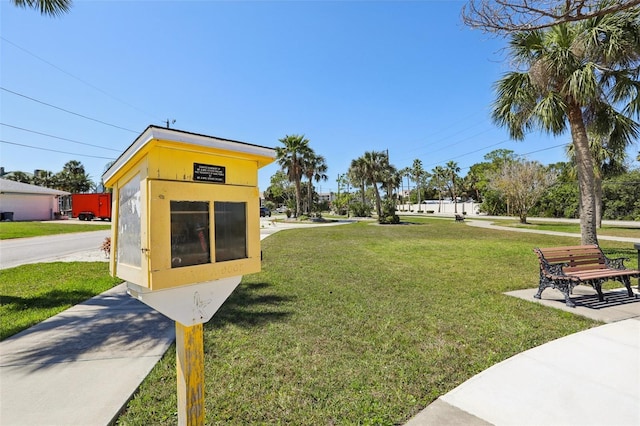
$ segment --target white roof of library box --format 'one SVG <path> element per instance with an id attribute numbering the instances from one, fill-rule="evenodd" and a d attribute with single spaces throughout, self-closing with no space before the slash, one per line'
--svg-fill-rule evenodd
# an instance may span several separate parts
<path id="1" fill-rule="evenodd" d="M 203 147 L 233 151 L 250 155 L 269 158 L 263 165 L 271 163 L 276 156 L 275 149 L 243 142 L 226 139 L 189 132 L 175 129 L 161 127 L 150 125 L 143 131 L 127 149 L 123 152 L 103 175 L 103 181 L 108 181 L 132 158 L 146 145 L 154 140 L 162 140 L 180 142 Z"/>

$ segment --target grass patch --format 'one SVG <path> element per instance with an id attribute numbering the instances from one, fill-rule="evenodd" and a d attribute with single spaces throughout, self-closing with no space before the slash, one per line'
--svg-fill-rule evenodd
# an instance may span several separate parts
<path id="1" fill-rule="evenodd" d="M 0 222 L 0 239 L 7 239 L 31 237 L 69 233 L 85 232 L 111 229 L 111 225 L 67 224 L 40 222 Z"/>
<path id="2" fill-rule="evenodd" d="M 412 225 L 388 226 L 366 223 L 282 231 L 263 241 L 263 272 L 247 276 L 205 328 L 206 424 L 294 424 L 299 425 L 344 424 L 399 425 L 440 396 L 484 369 L 513 355 L 549 341 L 600 324 L 575 315 L 503 295 L 505 291 L 537 287 L 538 265 L 532 247 L 575 244 L 573 238 L 533 235 L 461 226 L 455 222 L 412 217 Z M 152 371 L 117 422 L 121 425 L 176 424 L 176 384 L 175 351 L 173 347 Z M 606 250 L 625 251 L 630 244 L 605 242 Z"/>
<path id="3" fill-rule="evenodd" d="M 530 223 L 526 224 L 522 224 L 518 221 L 504 221 L 493 222 L 495 225 L 546 231 L 566 232 L 580 234 L 580 224 L 545 222 L 537 222 L 534 220 L 529 220 Z M 597 230 L 598 235 L 635 238 L 640 239 L 640 228 L 636 227 L 615 226 L 609 225 L 603 225 L 602 228 Z"/>
<path id="4" fill-rule="evenodd" d="M 0 316 L 2 320 L 0 324 L 0 341 L 55 315 L 108 289 L 119 283 L 120 279 L 113 278 L 109 275 L 108 264 L 104 262 L 77 262 L 71 263 L 58 262 L 23 265 L 18 267 L 0 270 Z"/>

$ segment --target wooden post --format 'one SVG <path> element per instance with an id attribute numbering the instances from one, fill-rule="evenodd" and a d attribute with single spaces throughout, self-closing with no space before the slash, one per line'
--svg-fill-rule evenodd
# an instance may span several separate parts
<path id="1" fill-rule="evenodd" d="M 204 413 L 204 357 L 203 324 L 197 324 L 193 326 L 186 326 L 176 321 L 176 356 L 177 378 L 178 416 L 178 426 L 203 426 L 205 418 Z"/>

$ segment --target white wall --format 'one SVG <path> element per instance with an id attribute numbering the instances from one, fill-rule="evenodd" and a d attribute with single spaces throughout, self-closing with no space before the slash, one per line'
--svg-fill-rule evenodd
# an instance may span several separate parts
<path id="1" fill-rule="evenodd" d="M 58 212 L 58 203 L 55 195 L 16 194 L 0 194 L 0 212 L 13 212 L 13 221 L 51 220 L 53 217 L 53 213 Z"/>
<path id="2" fill-rule="evenodd" d="M 408 212 L 413 209 L 413 213 L 418 213 L 418 210 L 422 210 L 422 213 L 426 213 L 427 210 L 433 210 L 435 214 L 439 213 L 444 214 L 448 214 L 455 215 L 456 206 L 453 202 L 445 201 L 440 203 L 436 200 L 430 200 L 419 205 L 415 203 L 413 204 L 398 205 L 397 211 L 401 213 L 404 211 Z M 457 213 L 461 215 L 464 211 L 469 216 L 477 214 L 480 204 L 467 202 L 466 203 L 458 202 L 457 205 Z"/>

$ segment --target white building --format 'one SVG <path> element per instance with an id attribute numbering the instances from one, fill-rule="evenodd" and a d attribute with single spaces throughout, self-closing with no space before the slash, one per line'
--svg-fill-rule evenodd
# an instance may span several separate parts
<path id="1" fill-rule="evenodd" d="M 333 192 L 330 192 L 326 193 L 318 193 L 318 201 L 319 203 L 326 202 L 331 203 L 335 200 L 336 196 L 337 195 Z"/>
<path id="2" fill-rule="evenodd" d="M 58 197 L 65 195 L 69 195 L 70 193 L 63 191 L 2 179 L 0 179 L 0 219 L 5 220 L 25 221 L 48 220 L 52 220 L 59 211 L 59 206 Z"/>
<path id="3" fill-rule="evenodd" d="M 478 215 L 480 210 L 480 203 L 474 202 L 460 202 L 455 203 L 450 200 L 423 200 L 419 206 L 417 203 L 411 204 L 401 204 L 397 206 L 397 212 L 431 213 L 452 214 L 456 213 L 461 214 L 465 213 L 469 215 Z"/>

